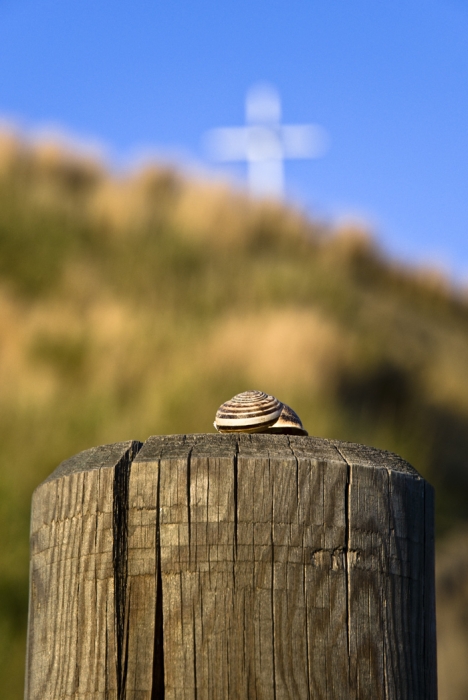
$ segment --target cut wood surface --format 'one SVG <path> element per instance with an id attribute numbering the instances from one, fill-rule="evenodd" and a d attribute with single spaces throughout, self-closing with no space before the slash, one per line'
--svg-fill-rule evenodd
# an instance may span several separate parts
<path id="1" fill-rule="evenodd" d="M 363 446 L 306 437 L 259 435 L 201 435 L 152 436 L 145 444 L 130 442 L 92 448 L 66 461 L 34 492 L 31 525 L 31 578 L 26 700 L 208 700 L 300 700 L 436 700 L 436 677 L 434 590 L 433 490 L 410 465 L 395 455 Z"/>

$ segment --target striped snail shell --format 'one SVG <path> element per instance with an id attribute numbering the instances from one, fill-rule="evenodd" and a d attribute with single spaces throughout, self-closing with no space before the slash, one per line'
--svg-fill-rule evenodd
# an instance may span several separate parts
<path id="1" fill-rule="evenodd" d="M 221 405 L 216 414 L 214 426 L 220 433 L 245 432 L 265 432 L 266 428 L 274 424 L 281 414 L 284 405 L 275 398 L 260 391 L 247 391 L 239 394 Z"/>
<path id="2" fill-rule="evenodd" d="M 309 435 L 303 427 L 300 418 L 290 407 L 282 403 L 272 396 L 260 391 L 247 391 L 237 395 L 221 405 L 216 414 L 214 426 L 221 433 L 253 432 L 264 433 L 298 435 Z"/>
<path id="3" fill-rule="evenodd" d="M 282 412 L 277 420 L 268 430 L 269 433 L 295 435 L 300 435 L 307 436 L 308 432 L 303 427 L 301 420 L 297 414 L 292 408 L 285 404 L 283 404 Z"/>

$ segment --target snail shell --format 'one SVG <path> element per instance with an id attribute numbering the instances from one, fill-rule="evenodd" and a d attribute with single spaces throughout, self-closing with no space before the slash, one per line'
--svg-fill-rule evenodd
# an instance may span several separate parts
<path id="1" fill-rule="evenodd" d="M 308 432 L 304 429 L 301 421 L 299 417 L 293 409 L 287 405 L 283 403 L 283 409 L 278 419 L 272 426 L 268 428 L 268 433 L 308 436 Z"/>
<path id="2" fill-rule="evenodd" d="M 282 403 L 272 396 L 260 391 L 247 391 L 237 395 L 221 405 L 216 414 L 214 426 L 220 433 L 253 432 L 296 435 L 308 435 L 298 415 L 288 406 Z"/>
<path id="3" fill-rule="evenodd" d="M 247 391 L 239 394 L 221 405 L 216 414 L 214 426 L 221 433 L 244 432 L 265 432 L 267 428 L 273 425 L 280 416 L 284 405 L 274 397 L 260 391 Z"/>

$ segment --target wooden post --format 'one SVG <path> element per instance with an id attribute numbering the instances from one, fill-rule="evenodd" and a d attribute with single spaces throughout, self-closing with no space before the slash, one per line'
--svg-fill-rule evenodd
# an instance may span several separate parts
<path id="1" fill-rule="evenodd" d="M 30 605 L 26 700 L 285 700 L 436 700 L 434 585 L 433 490 L 408 463 L 391 453 L 351 444 L 313 438 L 238 434 L 152 437 L 144 444 L 129 442 L 90 449 L 64 462 L 35 492 L 32 505 Z"/>

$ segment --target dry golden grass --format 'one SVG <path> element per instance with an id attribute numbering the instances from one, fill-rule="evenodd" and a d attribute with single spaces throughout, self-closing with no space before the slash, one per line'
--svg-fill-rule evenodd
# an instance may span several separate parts
<path id="1" fill-rule="evenodd" d="M 220 373 L 234 373 L 242 375 L 253 386 L 265 387 L 271 392 L 299 391 L 305 384 L 310 392 L 317 394 L 329 391 L 338 373 L 352 362 L 355 340 L 351 334 L 318 310 L 293 307 L 250 315 L 229 317 L 217 326 L 211 336 L 204 340 L 200 349 L 200 361 L 214 368 Z"/>
<path id="2" fill-rule="evenodd" d="M 215 247 L 226 248 L 235 248 L 244 247 L 250 243 L 254 231 L 264 228 L 274 231 L 279 228 L 294 243 L 308 235 L 307 221 L 300 213 L 283 207 L 273 201 L 265 200 L 260 202 L 250 200 L 244 194 L 232 192 L 226 185 L 209 182 L 191 182 L 185 184 L 175 205 L 173 215 L 174 226 L 185 235 L 192 236 Z"/>
<path id="3" fill-rule="evenodd" d="M 468 531 L 461 530 L 439 546 L 437 560 L 437 605 L 438 663 L 439 700 L 466 700 L 468 691 L 468 618 Z"/>
<path id="4" fill-rule="evenodd" d="M 2 444 L 0 479 L 0 528 L 7 533 L 0 555 L 0 674 L 12 678 L 5 699 L 21 697 L 27 583 L 29 501 L 32 489 L 63 459 L 92 445 L 161 433 L 210 431 L 217 406 L 235 393 L 252 387 L 267 390 L 294 406 L 311 434 L 359 441 L 400 452 L 437 486 L 439 531 L 449 530 L 468 518 L 468 301 L 441 276 L 386 261 L 366 229 L 351 226 L 334 229 L 272 202 L 251 200 L 220 185 L 191 181 L 168 168 L 155 165 L 118 177 L 107 172 L 100 163 L 47 142 L 27 146 L 12 132 L 0 134 L 0 435 Z M 465 651 L 465 638 L 459 629 L 451 639 L 447 621 L 445 667 Z M 451 621 L 448 598 L 443 613 Z"/>

